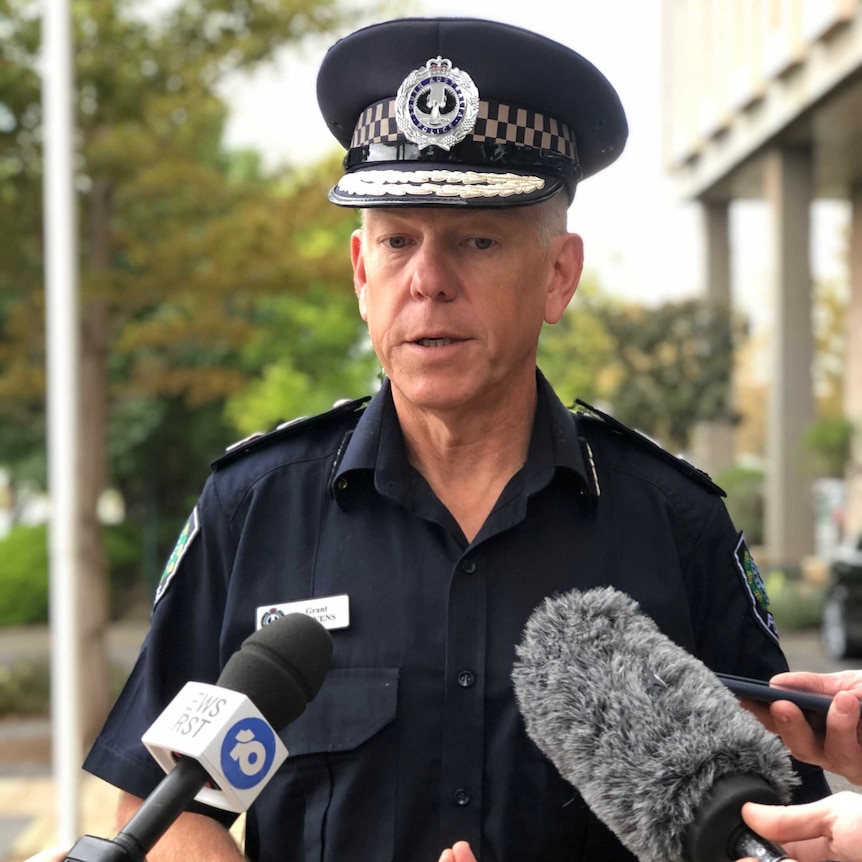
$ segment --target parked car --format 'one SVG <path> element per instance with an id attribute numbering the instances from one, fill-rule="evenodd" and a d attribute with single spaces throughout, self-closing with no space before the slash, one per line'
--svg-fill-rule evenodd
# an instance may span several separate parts
<path id="1" fill-rule="evenodd" d="M 850 542 L 839 547 L 830 561 L 829 579 L 822 617 L 822 638 L 824 649 L 829 656 L 836 659 L 862 657 L 862 533 Z"/>

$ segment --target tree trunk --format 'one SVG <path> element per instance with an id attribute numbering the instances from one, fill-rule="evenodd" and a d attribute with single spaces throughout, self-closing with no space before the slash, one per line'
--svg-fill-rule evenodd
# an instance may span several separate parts
<path id="1" fill-rule="evenodd" d="M 112 698 L 106 634 L 109 612 L 109 587 L 107 562 L 103 548 L 98 511 L 99 498 L 105 486 L 107 455 L 107 359 L 110 325 L 107 285 L 110 263 L 109 221 L 111 209 L 111 184 L 105 181 L 95 180 L 89 197 L 88 220 L 88 241 L 85 265 L 86 279 L 81 321 L 80 391 L 81 406 L 79 427 L 80 449 L 78 469 L 81 519 L 79 558 L 80 633 L 83 691 L 81 720 L 85 747 L 91 743 L 100 729 L 110 707 Z"/>

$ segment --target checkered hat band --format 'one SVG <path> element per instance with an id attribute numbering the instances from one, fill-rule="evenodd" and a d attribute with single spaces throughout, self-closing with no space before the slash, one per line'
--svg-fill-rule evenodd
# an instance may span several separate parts
<path id="1" fill-rule="evenodd" d="M 473 131 L 466 139 L 478 142 L 511 143 L 554 151 L 572 160 L 577 159 L 573 133 L 567 125 L 553 118 L 541 113 L 495 101 L 482 100 L 479 104 L 478 116 Z M 395 99 L 387 99 L 369 106 L 360 116 L 350 146 L 356 148 L 375 143 L 396 143 L 407 139 L 399 132 L 396 121 Z"/>

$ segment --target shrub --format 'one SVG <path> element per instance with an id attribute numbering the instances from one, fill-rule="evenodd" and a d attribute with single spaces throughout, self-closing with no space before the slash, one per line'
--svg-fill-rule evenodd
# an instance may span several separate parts
<path id="1" fill-rule="evenodd" d="M 851 445 L 854 429 L 853 423 L 845 417 L 818 420 L 809 427 L 804 437 L 805 464 L 815 477 L 842 477 L 851 454 Z"/>
<path id="2" fill-rule="evenodd" d="M 825 589 L 823 585 L 815 584 L 798 577 L 789 577 L 781 570 L 774 570 L 768 574 L 765 580 L 770 602 L 770 609 L 775 619 L 779 632 L 794 631 L 819 627 L 825 598 Z"/>
<path id="3" fill-rule="evenodd" d="M 0 624 L 5 626 L 47 622 L 49 600 L 47 530 L 46 525 L 34 526 L 16 526 L 0 543 Z"/>
<path id="4" fill-rule="evenodd" d="M 759 545 L 763 543 L 764 531 L 764 475 L 762 471 L 755 468 L 736 466 L 715 474 L 714 481 L 727 492 L 726 504 L 729 512 L 737 528 L 745 533 L 746 540 L 749 545 Z"/>
<path id="5" fill-rule="evenodd" d="M 135 522 L 127 521 L 120 524 L 103 527 L 103 542 L 109 568 L 109 596 L 111 618 L 116 619 L 125 616 L 129 606 L 137 601 L 136 592 L 143 592 L 148 596 L 150 591 L 145 583 L 142 568 L 142 542 L 140 526 Z"/>
<path id="6" fill-rule="evenodd" d="M 0 715 L 16 715 L 45 714 L 49 711 L 50 697 L 50 674 L 48 662 L 43 661 L 20 661 L 8 667 L 0 666 Z"/>
<path id="7" fill-rule="evenodd" d="M 47 622 L 49 610 L 49 575 L 48 526 L 43 524 L 36 526 L 17 525 L 0 543 L 0 626 L 28 625 Z M 122 614 L 127 604 L 126 597 L 142 586 L 142 578 L 140 566 L 141 549 L 140 528 L 135 524 L 127 522 L 123 524 L 103 527 L 103 540 L 109 568 L 109 585 L 112 615 Z"/>
<path id="8" fill-rule="evenodd" d="M 49 660 L 20 660 L 9 666 L 0 666 L 0 717 L 12 715 L 48 715 L 50 711 L 51 695 L 51 683 L 50 664 Z M 129 668 L 118 664 L 111 664 L 111 689 L 114 697 L 118 696 L 129 675 Z"/>

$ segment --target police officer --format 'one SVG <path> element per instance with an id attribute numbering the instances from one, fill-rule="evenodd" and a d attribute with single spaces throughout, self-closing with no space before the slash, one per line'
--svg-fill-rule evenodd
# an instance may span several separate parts
<path id="1" fill-rule="evenodd" d="M 566 212 L 578 185 L 621 154 L 628 132 L 620 99 L 604 76 L 582 56 L 547 38 L 504 24 L 468 19 L 405 19 L 364 28 L 333 45 L 319 70 L 318 97 L 327 125 L 347 150 L 344 175 L 329 194 L 334 203 L 363 210 L 363 226 L 351 239 L 355 292 L 386 379 L 377 395 L 239 444 L 217 462 L 159 585 L 150 631 L 136 668 L 84 765 L 125 791 L 120 818 L 125 819 L 162 777 L 140 742 L 141 735 L 186 680 L 211 681 L 250 631 L 295 609 L 317 616 L 334 636 L 333 665 L 315 701 L 282 735 L 291 755 L 248 813 L 244 853 L 255 860 L 436 860 L 445 849 L 467 841 L 482 862 L 632 859 L 526 736 L 511 689 L 510 671 L 524 622 L 545 595 L 608 583 L 632 595 L 668 635 L 718 671 L 763 678 L 786 669 L 760 575 L 710 479 L 598 411 L 571 414 L 535 367 L 540 327 L 558 321 L 577 288 L 583 261 L 582 239 L 566 229 Z M 198 807 L 171 828 L 149 858 L 238 859 L 223 812 Z M 828 793 L 820 772 L 801 769 L 800 802 Z"/>

